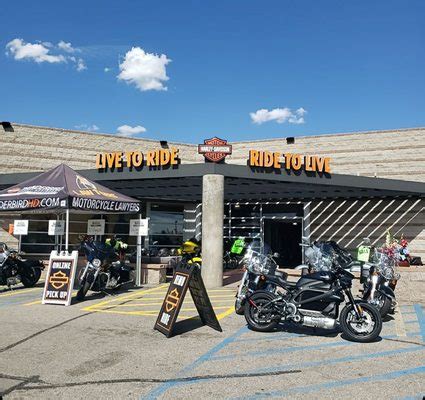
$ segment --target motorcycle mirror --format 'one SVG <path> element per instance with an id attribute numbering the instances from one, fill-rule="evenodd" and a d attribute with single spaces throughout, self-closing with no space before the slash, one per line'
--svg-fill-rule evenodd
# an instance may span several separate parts
<path id="1" fill-rule="evenodd" d="M 280 256 L 281 255 L 277 252 L 276 252 L 274 253 L 273 254 L 273 258 L 279 258 Z"/>

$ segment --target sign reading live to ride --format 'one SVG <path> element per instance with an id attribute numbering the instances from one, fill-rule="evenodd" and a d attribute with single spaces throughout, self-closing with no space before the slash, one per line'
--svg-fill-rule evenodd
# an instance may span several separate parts
<path id="1" fill-rule="evenodd" d="M 216 330 L 222 332 L 221 326 L 218 321 L 204 285 L 199 268 L 195 265 L 181 264 L 176 269 L 156 322 L 154 328 L 167 336 L 167 338 L 172 336 L 176 324 L 177 318 L 187 291 L 189 289 L 194 303 L 203 324 L 207 325 Z"/>
<path id="2" fill-rule="evenodd" d="M 70 255 L 67 253 L 59 253 L 56 251 L 52 251 L 50 256 L 49 265 L 46 277 L 42 300 L 42 304 L 58 304 L 68 306 L 71 304 L 72 291 L 73 289 L 75 273 L 78 257 L 78 251 L 73 251 Z"/>

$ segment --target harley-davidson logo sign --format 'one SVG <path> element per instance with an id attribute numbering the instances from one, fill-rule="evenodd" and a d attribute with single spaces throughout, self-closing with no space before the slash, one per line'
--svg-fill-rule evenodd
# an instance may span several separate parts
<path id="1" fill-rule="evenodd" d="M 232 146 L 227 144 L 227 141 L 217 137 L 212 138 L 204 140 L 204 144 L 198 145 L 198 153 L 203 155 L 208 160 L 216 163 L 222 161 L 228 155 L 232 154 Z"/>

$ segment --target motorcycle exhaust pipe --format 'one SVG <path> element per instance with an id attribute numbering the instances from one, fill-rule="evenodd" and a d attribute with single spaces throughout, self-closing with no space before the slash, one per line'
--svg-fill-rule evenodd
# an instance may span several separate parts
<path id="1" fill-rule="evenodd" d="M 336 325 L 336 320 L 331 318 L 325 317 L 320 317 L 304 316 L 303 319 L 302 324 L 306 326 L 317 328 L 330 329 L 335 329 Z"/>

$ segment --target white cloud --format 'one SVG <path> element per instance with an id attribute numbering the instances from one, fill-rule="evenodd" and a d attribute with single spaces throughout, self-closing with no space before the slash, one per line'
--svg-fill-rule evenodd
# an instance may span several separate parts
<path id="1" fill-rule="evenodd" d="M 79 49 L 72 47 L 71 43 L 68 43 L 64 41 L 60 41 L 56 46 L 49 42 L 26 43 L 23 39 L 16 38 L 6 44 L 6 54 L 18 61 L 25 60 L 32 61 L 38 63 L 48 62 L 49 63 L 70 63 L 74 65 L 77 71 L 81 71 L 87 69 L 85 62 L 82 58 L 77 58 L 69 54 L 79 52 L 81 51 Z"/>
<path id="2" fill-rule="evenodd" d="M 68 53 L 72 53 L 79 52 L 80 50 L 71 46 L 73 45 L 69 42 L 68 43 L 62 40 L 58 43 L 57 47 L 62 50 Z"/>
<path id="3" fill-rule="evenodd" d="M 76 67 L 77 71 L 79 71 L 79 72 L 87 69 L 87 65 L 86 67 L 84 60 L 81 58 L 79 58 L 77 62 L 77 66 Z"/>
<path id="4" fill-rule="evenodd" d="M 142 126 L 139 125 L 132 127 L 128 125 L 122 125 L 117 128 L 117 135 L 119 136 L 128 137 L 132 137 L 144 132 L 146 132 L 146 128 Z"/>
<path id="5" fill-rule="evenodd" d="M 43 44 L 39 43 L 31 44 L 33 43 L 25 43 L 22 39 L 16 38 L 9 42 L 6 46 L 7 54 L 10 54 L 16 60 L 22 60 L 27 59 L 39 63 L 45 62 L 52 63 L 57 63 L 66 62 L 66 58 L 62 55 L 52 55 L 47 47 L 48 43 Z"/>
<path id="6" fill-rule="evenodd" d="M 166 73 L 166 65 L 172 61 L 163 54 L 159 55 L 151 53 L 147 53 L 139 47 L 134 47 L 129 51 L 127 52 L 123 61 L 119 66 L 121 72 L 119 74 L 117 78 L 130 84 L 134 84 L 140 91 L 157 90 L 167 90 L 167 87 L 163 84 L 170 79 L 169 78 Z"/>
<path id="7" fill-rule="evenodd" d="M 293 112 L 290 108 L 284 107 L 286 108 L 276 108 L 272 110 L 260 109 L 255 112 L 250 113 L 250 115 L 252 122 L 259 125 L 271 121 L 275 121 L 280 124 L 287 122 L 293 124 L 301 124 L 305 123 L 304 116 L 307 112 L 303 107 L 299 108 Z"/>
<path id="8" fill-rule="evenodd" d="M 105 73 L 109 72 L 111 69 L 112 68 L 105 67 L 104 70 Z"/>
<path id="9" fill-rule="evenodd" d="M 80 125 L 76 125 L 75 128 L 77 129 L 86 131 L 90 132 L 94 132 L 99 130 L 99 128 L 98 126 L 94 124 L 90 125 L 86 124 L 82 124 Z"/>

